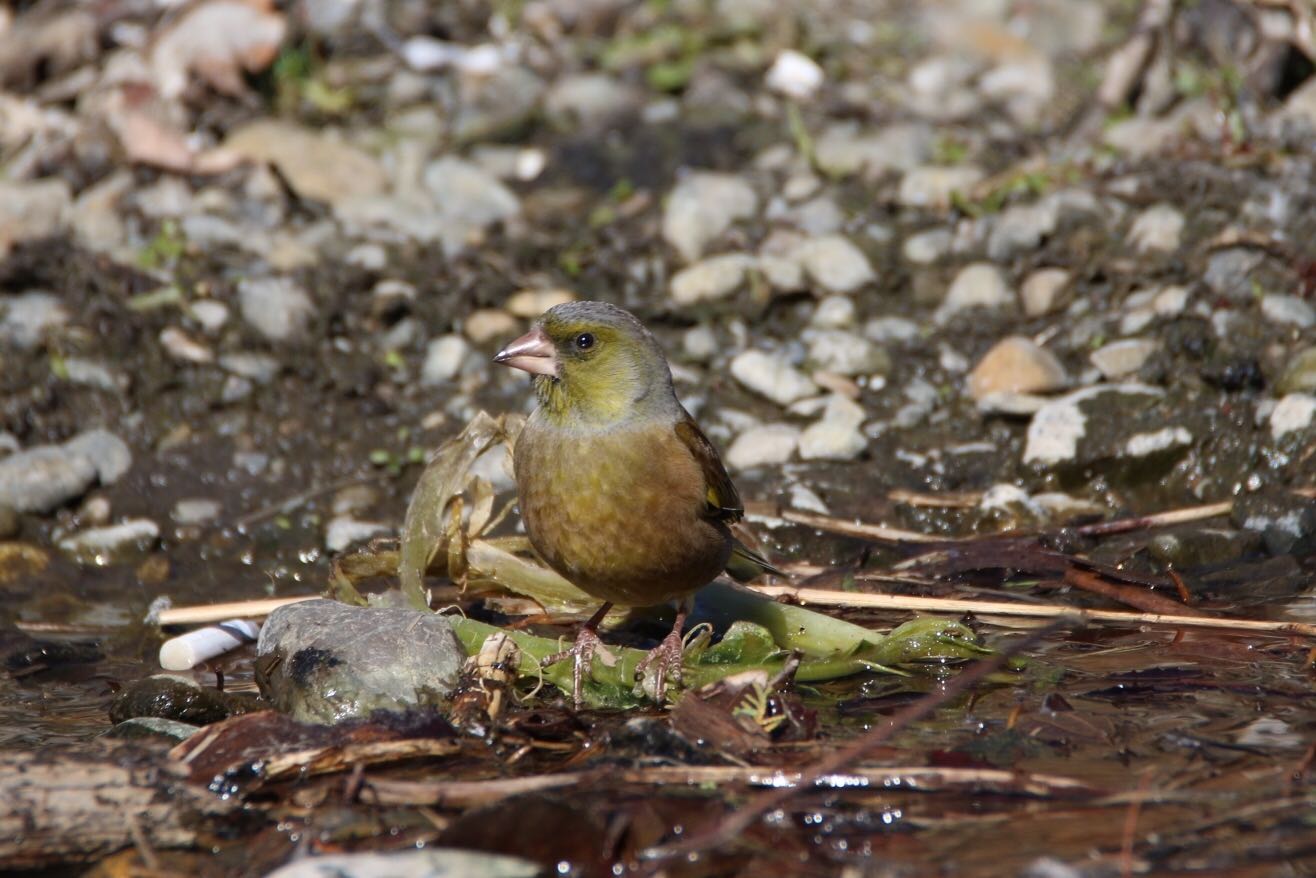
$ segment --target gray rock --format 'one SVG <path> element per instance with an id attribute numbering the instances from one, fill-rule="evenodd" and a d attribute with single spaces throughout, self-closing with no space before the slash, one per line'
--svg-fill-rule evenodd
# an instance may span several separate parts
<path id="1" fill-rule="evenodd" d="M 801 430 L 793 425 L 776 423 L 752 427 L 739 435 L 727 451 L 727 462 L 734 470 L 745 470 L 760 466 L 777 465 L 788 462 L 798 446 Z"/>
<path id="2" fill-rule="evenodd" d="M 747 388 L 783 406 L 817 393 L 819 388 L 811 379 L 792 366 L 779 354 L 772 354 L 756 349 L 749 349 L 737 355 L 730 364 L 730 370 L 734 378 Z"/>
<path id="3" fill-rule="evenodd" d="M 101 737 L 122 740 L 140 740 L 163 739 L 175 743 L 183 741 L 200 730 L 200 726 L 172 719 L 149 716 L 131 718 L 117 724 L 104 733 Z"/>
<path id="4" fill-rule="evenodd" d="M 987 255 L 995 261 L 1005 261 L 1015 256 L 1038 249 L 1045 238 L 1055 231 L 1059 218 L 1059 205 L 1052 199 L 1041 199 L 1037 203 L 1011 206 L 997 216 L 992 224 L 987 244 Z"/>
<path id="5" fill-rule="evenodd" d="M 1316 326 L 1316 308 L 1304 300 L 1296 296 L 1277 294 L 1268 294 L 1262 297 L 1260 305 L 1263 316 L 1273 323 L 1296 326 L 1302 330 Z"/>
<path id="6" fill-rule="evenodd" d="M 1074 391 L 1042 407 L 1032 418 L 1027 433 L 1024 462 L 1051 465 L 1090 462 L 1105 456 L 1118 456 L 1122 450 L 1124 435 L 1122 425 L 1133 421 L 1132 416 L 1161 398 L 1161 393 L 1153 388 L 1135 384 L 1094 386 Z M 1093 414 L 1099 410 L 1105 416 L 1094 419 Z"/>
<path id="7" fill-rule="evenodd" d="M 123 393 L 131 384 L 126 376 L 112 370 L 101 362 L 78 357 L 71 357 L 64 360 L 65 375 L 70 382 L 103 390 L 113 393 Z"/>
<path id="8" fill-rule="evenodd" d="M 262 629 L 257 649 L 260 656 L 280 655 L 281 660 L 260 681 L 262 691 L 276 707 L 301 721 L 331 724 L 352 717 L 365 717 L 375 710 L 400 710 L 441 705 L 454 687 L 466 656 L 447 618 L 433 613 L 397 608 L 359 608 L 323 599 L 288 605 L 275 610 Z"/>
<path id="9" fill-rule="evenodd" d="M 16 347 L 21 350 L 30 350 L 40 344 L 49 329 L 60 326 L 68 322 L 70 315 L 54 295 L 41 291 L 30 291 L 13 297 L 0 297 L 0 343 Z"/>
<path id="10" fill-rule="evenodd" d="M 218 362 L 221 368 L 230 373 L 262 385 L 271 383 L 283 367 L 281 363 L 276 357 L 261 353 L 248 351 L 236 351 L 219 356 Z"/>
<path id="11" fill-rule="evenodd" d="M 663 217 L 662 232 L 664 238 L 687 263 L 699 258 L 711 243 L 729 229 L 734 222 L 752 217 L 758 208 L 758 197 L 748 183 L 736 175 L 698 171 L 685 177 L 673 189 L 668 198 Z"/>
<path id="12" fill-rule="evenodd" d="M 843 295 L 833 295 L 826 297 L 819 302 L 810 318 L 810 325 L 824 329 L 845 329 L 852 328 L 856 322 L 856 306 L 852 299 Z"/>
<path id="13" fill-rule="evenodd" d="M 304 198 L 335 204 L 350 198 L 382 194 L 388 187 L 388 176 L 374 158 L 350 145 L 321 132 L 279 120 L 262 118 L 233 130 L 224 142 L 225 149 L 256 162 L 275 164 L 295 192 Z"/>
<path id="14" fill-rule="evenodd" d="M 950 254 L 954 240 L 952 231 L 942 228 L 935 228 L 911 235 L 904 243 L 902 252 L 906 261 L 916 265 L 930 265 Z"/>
<path id="15" fill-rule="evenodd" d="M 385 853 L 357 853 L 302 857 L 268 874 L 265 878 L 478 878 L 530 878 L 542 874 L 542 867 L 536 863 L 508 856 L 467 850 L 427 847 L 422 850 L 408 850 Z"/>
<path id="16" fill-rule="evenodd" d="M 207 332 L 212 334 L 218 332 L 226 323 L 229 317 L 229 309 L 224 303 L 211 299 L 204 299 L 190 304 L 188 311 L 191 317 Z"/>
<path id="17" fill-rule="evenodd" d="M 867 337 L 880 343 L 901 342 L 912 341 L 920 337 L 920 329 L 918 324 L 908 319 L 900 317 L 884 317 L 874 319 L 867 322 L 864 327 L 864 332 Z"/>
<path id="18" fill-rule="evenodd" d="M 1254 273 L 1263 260 L 1265 256 L 1253 249 L 1235 247 L 1217 251 L 1209 258 L 1204 277 L 1205 283 L 1216 293 L 1236 304 L 1243 304 L 1251 300 L 1253 294 L 1252 281 Z"/>
<path id="19" fill-rule="evenodd" d="M 451 156 L 444 156 L 429 164 L 424 171 L 424 185 L 433 199 L 434 209 L 421 218 L 421 224 L 412 232 L 417 238 L 440 241 L 449 257 L 465 249 L 473 239 L 495 223 L 507 221 L 519 215 L 521 209 L 518 197 L 494 176 L 476 164 Z"/>
<path id="20" fill-rule="evenodd" d="M 1233 523 L 1247 531 L 1259 534 L 1267 550 L 1273 555 L 1304 555 L 1316 550 L 1316 501 L 1283 491 L 1262 491 L 1256 493 L 1240 495 L 1235 501 L 1231 514 Z"/>
<path id="21" fill-rule="evenodd" d="M 72 453 L 60 446 L 45 445 L 35 447 L 0 458 L 0 506 L 6 506 L 20 513 L 47 513 L 64 504 L 81 496 L 97 479 L 97 470 L 92 461 L 84 455 Z"/>
<path id="22" fill-rule="evenodd" d="M 449 334 L 432 340 L 428 343 L 425 357 L 421 370 L 421 383 L 428 386 L 438 385 L 452 380 L 459 375 L 473 348 L 461 335 Z"/>
<path id="23" fill-rule="evenodd" d="M 459 142 L 464 143 L 495 139 L 512 134 L 525 127 L 540 106 L 544 89 L 543 81 L 533 72 L 521 66 L 500 61 L 492 70 L 463 70 L 458 78 L 458 108 L 453 124 L 453 134 Z"/>
<path id="24" fill-rule="evenodd" d="M 105 429 L 98 428 L 80 434 L 67 442 L 63 446 L 66 452 L 84 457 L 91 462 L 102 485 L 112 484 L 125 475 L 132 466 L 133 458 L 130 448 L 121 438 Z"/>
<path id="25" fill-rule="evenodd" d="M 830 235 L 839 231 L 845 223 L 845 215 L 835 201 L 826 196 L 820 196 L 792 208 L 779 215 L 781 219 L 791 224 L 805 234 L 817 236 Z"/>
<path id="26" fill-rule="evenodd" d="M 239 286 L 239 304 L 243 318 L 264 337 L 272 341 L 286 341 L 304 333 L 315 310 L 315 305 L 305 290 L 288 278 L 267 277 L 242 281 Z"/>
<path id="27" fill-rule="evenodd" d="M 82 563 L 102 566 L 146 551 L 154 546 L 159 536 L 158 524 L 149 519 L 140 518 L 125 521 L 118 524 L 88 529 L 59 540 L 57 544 L 59 549 L 72 558 Z"/>
<path id="28" fill-rule="evenodd" d="M 849 293 L 875 280 L 876 276 L 864 253 L 845 237 L 838 235 L 828 235 L 804 241 L 793 253 L 791 258 L 800 264 L 811 278 L 825 291 L 835 293 Z"/>

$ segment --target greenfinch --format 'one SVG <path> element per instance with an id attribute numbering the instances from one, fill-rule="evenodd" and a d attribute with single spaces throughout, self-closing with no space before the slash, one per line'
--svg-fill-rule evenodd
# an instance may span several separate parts
<path id="1" fill-rule="evenodd" d="M 660 699 L 668 677 L 680 679 L 685 599 L 718 576 L 733 561 L 738 571 L 769 572 L 772 565 L 739 543 L 728 528 L 743 516 L 742 502 L 717 452 L 676 397 L 667 360 L 656 338 L 629 312 L 601 301 L 560 304 L 542 315 L 529 332 L 502 348 L 493 361 L 531 374 L 538 404 L 515 444 L 514 465 L 521 516 L 531 544 L 547 564 L 586 593 L 605 603 L 581 629 L 572 648 L 545 661 L 573 660 L 573 699 L 579 707 L 582 682 L 600 645 L 596 628 L 611 605 L 647 606 L 679 599 L 676 623 L 671 633 L 646 658 L 639 672 L 654 664 Z"/>

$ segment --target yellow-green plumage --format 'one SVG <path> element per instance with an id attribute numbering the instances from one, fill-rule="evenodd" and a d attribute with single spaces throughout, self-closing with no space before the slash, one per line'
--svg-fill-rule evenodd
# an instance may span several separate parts
<path id="1" fill-rule="evenodd" d="M 526 339 L 537 338 L 539 357 L 553 360 L 551 369 L 540 361 L 516 365 L 534 372 L 538 404 L 517 442 L 514 460 L 522 519 L 533 545 L 548 564 L 587 593 L 606 601 L 630 605 L 651 605 L 690 594 L 721 574 L 733 552 L 767 566 L 737 543 L 727 527 L 742 516 L 740 500 L 715 450 L 676 398 L 666 360 L 655 338 L 630 313 L 606 303 L 584 302 L 558 306 L 542 316 Z"/>

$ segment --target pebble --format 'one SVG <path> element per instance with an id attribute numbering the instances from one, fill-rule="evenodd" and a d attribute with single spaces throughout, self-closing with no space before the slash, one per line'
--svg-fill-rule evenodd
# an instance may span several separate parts
<path id="1" fill-rule="evenodd" d="M 1134 375 L 1158 348 L 1158 343 L 1149 339 L 1127 339 L 1106 344 L 1091 354 L 1089 358 L 1091 363 L 1109 381 Z"/>
<path id="2" fill-rule="evenodd" d="M 304 333 L 315 311 L 315 307 L 310 297 L 303 288 L 288 278 L 267 277 L 241 281 L 238 289 L 241 314 L 247 323 L 267 339 L 273 341 L 286 341 Z"/>
<path id="3" fill-rule="evenodd" d="M 1263 316 L 1273 323 L 1296 326 L 1301 329 L 1306 329 L 1316 325 L 1316 308 L 1298 296 L 1278 294 L 1267 294 L 1262 297 L 1260 305 Z"/>
<path id="4" fill-rule="evenodd" d="M 677 305 L 691 305 L 702 302 L 719 300 L 732 294 L 745 283 L 747 273 L 757 265 L 754 257 L 739 253 L 729 253 L 700 260 L 677 272 L 670 281 L 670 295 Z"/>
<path id="5" fill-rule="evenodd" d="M 484 878 L 530 878 L 542 874 L 543 869 L 540 863 L 505 855 L 453 848 L 430 847 L 422 850 L 405 850 L 377 853 L 330 853 L 323 855 L 301 857 L 268 873 L 267 878 L 459 878 L 463 876 L 480 876 Z M 309 8 L 319 8 L 325 0 L 320 0 Z"/>
<path id="6" fill-rule="evenodd" d="M 366 717 L 378 709 L 394 710 L 440 706 L 457 683 L 458 673 L 466 657 L 445 615 L 400 608 L 353 607 L 319 598 L 276 608 L 262 628 L 257 648 L 259 656 L 283 656 L 261 682 L 262 693 L 278 708 L 299 721 L 330 724 L 354 717 Z"/>
<path id="7" fill-rule="evenodd" d="M 769 218 L 779 218 L 793 225 L 803 233 L 814 236 L 822 236 L 834 234 L 842 228 L 845 222 L 845 214 L 835 201 L 826 196 L 820 196 L 783 212 L 777 217 L 769 213 Z"/>
<path id="8" fill-rule="evenodd" d="M 512 315 L 529 320 L 537 318 L 550 309 L 558 305 L 576 301 L 577 297 L 573 291 L 560 288 L 546 288 L 544 289 L 527 289 L 519 291 L 510 296 L 504 304 L 504 308 Z"/>
<path id="9" fill-rule="evenodd" d="M 444 156 L 429 164 L 423 174 L 426 189 L 433 199 L 435 208 L 428 237 L 442 241 L 447 255 L 452 256 L 466 248 L 476 235 L 495 223 L 509 220 L 519 215 L 521 210 L 520 202 L 516 195 L 495 177 L 473 163 L 450 156 Z"/>
<path id="10" fill-rule="evenodd" d="M 856 308 L 853 300 L 846 296 L 840 295 L 832 295 L 824 298 L 819 302 L 810 318 L 811 325 L 819 328 L 832 329 L 845 329 L 853 327 L 856 322 Z"/>
<path id="11" fill-rule="evenodd" d="M 951 252 L 954 239 L 951 231 L 941 228 L 936 228 L 917 233 L 907 238 L 902 247 L 902 253 L 906 261 L 916 265 L 930 265 L 939 261 Z"/>
<path id="12" fill-rule="evenodd" d="M 150 519 L 140 518 L 125 521 L 115 525 L 89 529 L 59 540 L 57 544 L 61 551 L 79 562 L 103 566 L 129 555 L 145 551 L 151 547 L 159 537 L 159 526 Z"/>
<path id="13" fill-rule="evenodd" d="M 1186 428 L 1179 426 L 1166 427 L 1156 431 L 1135 434 L 1129 437 L 1125 444 L 1125 453 L 1131 457 L 1145 457 L 1178 446 L 1186 446 L 1192 444 L 1192 435 Z"/>
<path id="14" fill-rule="evenodd" d="M 1279 439 L 1290 433 L 1303 431 L 1311 426 L 1316 415 L 1316 395 L 1305 393 L 1288 393 L 1277 402 L 1269 418 L 1269 425 L 1272 438 Z M 1 467 L 5 461 L 0 461 Z"/>
<path id="15" fill-rule="evenodd" d="M 10 245 L 25 241 L 56 237 L 68 229 L 73 213 L 73 197 L 68 183 L 61 179 L 52 177 L 29 181 L 16 181 L 0 180 L 0 256 L 5 255 Z"/>
<path id="16" fill-rule="evenodd" d="M 483 344 L 495 341 L 510 342 L 521 333 L 521 323 L 514 317 L 501 309 L 483 308 L 470 312 L 463 325 L 463 332 L 469 339 L 477 344 Z"/>
<path id="17" fill-rule="evenodd" d="M 1021 336 L 1011 336 L 1001 340 L 987 352 L 969 374 L 967 382 L 970 395 L 979 402 L 989 395 L 1003 393 L 1030 394 L 1051 392 L 1063 388 L 1069 380 L 1061 363 L 1051 352 L 1039 346 L 1029 339 Z"/>
<path id="18" fill-rule="evenodd" d="M 765 76 L 765 85 L 771 90 L 800 101 L 806 100 L 814 95 L 824 82 L 825 76 L 821 67 L 809 57 L 791 48 L 779 52 Z"/>
<path id="19" fill-rule="evenodd" d="M 1214 292 L 1235 304 L 1244 304 L 1251 300 L 1253 293 L 1252 281 L 1254 273 L 1265 257 L 1253 249 L 1234 247 L 1217 251 L 1209 257 L 1203 279 Z"/>
<path id="20" fill-rule="evenodd" d="M 738 435 L 727 451 L 727 461 L 733 469 L 744 470 L 762 466 L 778 465 L 789 461 L 799 445 L 801 430 L 793 425 L 773 423 L 753 427 Z"/>
<path id="21" fill-rule="evenodd" d="M 936 311 L 935 318 L 938 322 L 944 322 L 951 316 L 963 310 L 976 307 L 987 308 L 1000 308 L 1011 304 L 1014 298 L 1002 274 L 994 265 L 987 263 L 976 263 L 967 266 L 960 271 L 952 282 L 944 300 Z"/>
<path id="22" fill-rule="evenodd" d="M 871 133 L 865 133 L 854 123 L 842 123 L 829 127 L 815 140 L 815 160 L 819 168 L 832 176 L 841 177 L 857 174 L 874 179 L 891 170 L 907 171 L 925 161 L 933 147 L 934 139 L 930 128 L 922 123 L 884 125 Z"/>
<path id="23" fill-rule="evenodd" d="M 871 319 L 864 325 L 864 332 L 867 337 L 879 343 L 906 342 L 915 340 L 920 337 L 920 327 L 916 322 L 902 317 L 884 317 Z"/>
<path id="24" fill-rule="evenodd" d="M 132 465 L 133 457 L 129 447 L 122 439 L 113 433 L 102 428 L 97 428 L 80 434 L 63 444 L 63 448 L 67 453 L 80 456 L 91 462 L 102 485 L 114 484 L 129 471 Z"/>
<path id="25" fill-rule="evenodd" d="M 431 340 L 427 345 L 425 358 L 421 370 L 421 384 L 429 386 L 439 385 L 452 380 L 459 374 L 468 357 L 472 352 L 472 347 L 462 336 L 450 334 Z"/>
<path id="26" fill-rule="evenodd" d="M 207 364 L 214 361 L 214 353 L 210 347 L 194 339 L 183 330 L 177 327 L 169 326 L 160 331 L 159 340 L 166 353 L 171 357 L 180 361 L 201 364 Z"/>
<path id="27" fill-rule="evenodd" d="M 792 366 L 779 354 L 772 354 L 756 349 L 749 349 L 740 353 L 731 361 L 730 370 L 734 378 L 747 388 L 783 406 L 818 393 L 818 387 L 811 379 Z"/>
<path id="28" fill-rule="evenodd" d="M 838 235 L 829 235 L 808 240 L 795 249 L 792 258 L 800 264 L 811 278 L 825 291 L 835 293 L 849 293 L 875 280 L 876 276 L 867 258 L 862 251 L 845 237 Z"/>
<path id="29" fill-rule="evenodd" d="M 1104 394 L 1116 394 L 1134 396 L 1160 396 L 1156 390 L 1134 384 L 1101 385 L 1079 389 L 1048 403 L 1036 412 L 1028 427 L 1023 459 L 1025 463 L 1059 464 L 1077 459 L 1079 442 L 1087 435 L 1088 417 L 1081 405 Z"/>
<path id="30" fill-rule="evenodd" d="M 92 461 L 84 455 L 71 453 L 61 446 L 41 445 L 0 458 L 0 504 L 21 513 L 47 513 L 82 495 L 97 479 L 97 470 Z"/>
<path id="31" fill-rule="evenodd" d="M 215 334 L 227 323 L 230 313 L 228 306 L 212 299 L 204 299 L 190 304 L 188 308 L 188 313 L 207 333 Z"/>
<path id="32" fill-rule="evenodd" d="M 1021 303 L 1024 314 L 1029 317 L 1036 317 L 1046 315 L 1056 309 L 1060 303 L 1063 295 L 1071 280 L 1071 273 L 1061 268 L 1043 268 L 1030 273 L 1024 281 L 1020 290 Z"/>
<path id="33" fill-rule="evenodd" d="M 866 338 L 845 330 L 824 330 L 806 329 L 805 338 L 809 344 L 808 360 L 813 366 L 844 376 L 852 376 L 889 373 L 892 361 L 885 351 Z"/>
<path id="34" fill-rule="evenodd" d="M 908 207 L 932 209 L 943 209 L 950 206 L 952 193 L 966 193 L 985 177 L 983 171 L 973 166 L 960 165 L 956 166 L 922 166 L 909 170 L 904 176 L 899 187 L 898 200 L 901 204 Z"/>
<path id="35" fill-rule="evenodd" d="M 47 331 L 67 323 L 70 316 L 58 298 L 47 292 L 33 290 L 18 295 L 0 298 L 0 342 L 24 350 L 32 349 L 42 342 Z"/>
<path id="36" fill-rule="evenodd" d="M 1039 248 L 1046 237 L 1055 231 L 1059 218 L 1059 206 L 1056 200 L 1047 198 L 1035 203 L 1011 206 L 995 217 L 987 243 L 987 255 L 995 261 L 1005 261 L 1020 254 L 1030 252 Z"/>
<path id="37" fill-rule="evenodd" d="M 1128 241 L 1139 253 L 1171 253 L 1179 249 L 1185 218 L 1181 212 L 1169 204 L 1157 204 L 1145 210 L 1134 221 L 1129 232 Z"/>
<path id="38" fill-rule="evenodd" d="M 852 460 L 857 457 L 866 449 L 868 441 L 860 429 L 865 416 L 864 410 L 857 404 L 841 395 L 833 394 L 828 399 L 821 419 L 805 429 L 799 438 L 799 453 L 802 459 Z"/>
<path id="39" fill-rule="evenodd" d="M 701 324 L 686 331 L 682 337 L 682 347 L 686 355 L 691 359 L 698 362 L 708 362 L 717 354 L 720 348 L 716 334 L 709 326 Z"/>
<path id="40" fill-rule="evenodd" d="M 637 109 L 643 97 L 635 88 L 606 73 L 581 73 L 564 75 L 553 85 L 545 97 L 544 106 L 550 120 L 563 127 L 591 129 L 599 128 Z"/>
<path id="41" fill-rule="evenodd" d="M 1276 384 L 1276 393 L 1285 394 L 1300 392 L 1316 392 L 1316 346 L 1308 347 L 1294 355 L 1287 365 L 1280 379 Z"/>
<path id="42" fill-rule="evenodd" d="M 71 357 L 64 360 L 64 368 L 67 380 L 75 384 L 93 387 L 110 392 L 117 393 L 127 390 L 130 384 L 127 377 L 110 369 L 101 362 L 77 357 Z"/>
<path id="43" fill-rule="evenodd" d="M 711 243 L 729 229 L 734 222 L 750 218 L 758 209 L 758 197 L 746 181 L 735 175 L 709 172 L 694 172 L 678 182 L 669 195 L 664 211 L 662 226 L 663 237 L 677 252 L 685 262 L 692 262 L 700 257 Z"/>
<path id="44" fill-rule="evenodd" d="M 262 353 L 247 351 L 236 351 L 220 355 L 218 362 L 221 368 L 230 373 L 262 385 L 271 383 L 283 368 L 282 363 L 275 357 Z"/>
<path id="45" fill-rule="evenodd" d="M 287 122 L 271 119 L 260 119 L 233 130 L 224 141 L 225 149 L 257 163 L 274 164 L 293 190 L 301 197 L 333 205 L 349 198 L 381 194 L 388 190 L 389 181 L 386 172 L 372 156 L 324 133 Z"/>
<path id="46" fill-rule="evenodd" d="M 186 498 L 176 502 L 171 513 L 171 517 L 175 523 L 185 526 L 204 524 L 213 521 L 219 517 L 222 511 L 222 506 L 218 501 L 206 498 Z"/>
<path id="47" fill-rule="evenodd" d="M 327 550 L 333 553 L 342 552 L 354 544 L 365 542 L 372 538 L 389 532 L 391 528 L 386 524 L 380 522 L 362 521 L 348 515 L 341 515 L 328 520 L 325 531 L 325 545 Z"/>

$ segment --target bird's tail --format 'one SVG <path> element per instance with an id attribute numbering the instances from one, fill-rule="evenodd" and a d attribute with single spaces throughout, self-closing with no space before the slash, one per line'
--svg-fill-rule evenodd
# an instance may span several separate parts
<path id="1" fill-rule="evenodd" d="M 758 577 L 764 573 L 770 573 L 784 578 L 788 578 L 786 574 L 777 568 L 759 554 L 746 546 L 739 540 L 733 538 L 732 553 L 726 565 L 726 572 L 734 579 L 741 582 L 748 582 Z"/>

